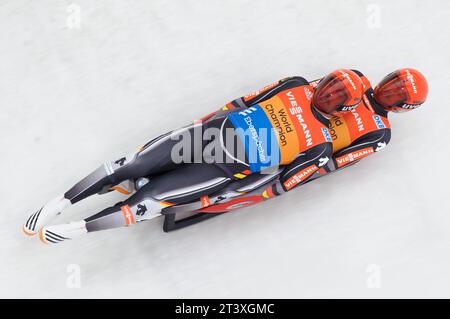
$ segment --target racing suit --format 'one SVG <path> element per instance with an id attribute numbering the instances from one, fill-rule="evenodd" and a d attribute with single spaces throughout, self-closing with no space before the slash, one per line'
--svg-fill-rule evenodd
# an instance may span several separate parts
<path id="1" fill-rule="evenodd" d="M 354 70 L 362 79 L 364 90 L 363 99 L 354 110 L 331 118 L 329 125 L 329 131 L 331 135 L 334 154 L 331 160 L 314 172 L 308 178 L 301 180 L 299 184 L 303 184 L 334 171 L 348 166 L 371 154 L 384 148 L 390 142 L 390 126 L 387 116 L 387 112 L 373 99 L 373 90 L 369 82 L 361 72 Z M 265 186 L 238 198 L 209 206 L 213 199 L 202 197 L 195 207 L 192 203 L 189 208 L 194 209 L 198 212 L 215 213 L 224 212 L 254 204 L 266 199 L 278 196 L 289 189 L 291 180 L 295 180 L 296 177 L 311 173 L 310 169 L 297 170 L 291 176 L 288 169 L 284 168 L 280 174 L 280 180 L 271 180 L 267 182 L 260 178 Z M 228 110 L 255 103 L 253 99 L 257 96 L 261 97 L 272 88 L 280 85 L 285 79 L 264 88 L 251 95 L 237 99 L 225 105 L 222 110 Z M 315 88 L 321 79 L 309 83 Z M 210 118 L 216 116 L 217 112 L 205 117 Z M 222 194 L 219 199 L 226 198 Z M 249 189 L 243 186 L 243 190 Z"/>
<path id="2" fill-rule="evenodd" d="M 64 197 L 74 203 L 96 193 L 102 193 L 114 189 L 126 193 L 133 190 L 122 186 L 131 180 L 138 190 L 129 198 L 86 219 L 87 232 L 129 225 L 153 217 L 165 208 L 187 202 L 201 202 L 204 208 L 204 198 L 218 192 L 231 183 L 237 184 L 249 177 L 257 175 L 263 178 L 266 172 L 272 173 L 277 169 L 279 178 L 268 186 L 265 198 L 276 196 L 305 183 L 327 165 L 332 157 L 332 137 L 328 128 L 330 121 L 311 105 L 313 87 L 303 77 L 291 77 L 279 81 L 247 96 L 242 97 L 228 103 L 220 110 L 185 128 L 162 135 L 143 146 L 136 153 L 105 163 L 66 192 Z M 184 136 L 189 141 L 187 149 L 183 149 L 183 156 L 191 161 L 176 162 L 172 153 L 179 143 L 178 136 Z M 201 136 L 207 135 L 208 129 L 214 129 L 219 133 L 209 138 L 203 138 L 200 144 L 195 139 L 199 131 Z M 214 161 L 218 153 L 225 161 Z M 236 133 L 231 138 L 227 132 L 231 130 Z"/>

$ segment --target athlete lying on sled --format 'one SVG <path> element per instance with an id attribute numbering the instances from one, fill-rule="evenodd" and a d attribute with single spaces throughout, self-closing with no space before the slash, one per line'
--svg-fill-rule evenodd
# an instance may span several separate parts
<path id="1" fill-rule="evenodd" d="M 425 101 L 428 91 L 427 82 L 421 73 L 413 69 L 401 69 L 386 76 L 374 90 L 364 75 L 357 71 L 340 69 L 321 79 L 310 83 L 301 77 L 286 78 L 249 95 L 232 101 L 221 109 L 182 129 L 164 134 L 149 142 L 135 153 L 106 163 L 76 184 L 64 194 L 55 198 L 29 217 L 22 229 L 28 235 L 34 235 L 40 231 L 40 239 L 45 243 L 56 243 L 78 237 L 89 232 L 130 225 L 159 216 L 165 215 L 164 231 L 176 229 L 237 208 L 250 205 L 280 195 L 316 178 L 354 163 L 366 156 L 383 149 L 390 140 L 390 126 L 387 116 L 389 111 L 402 112 L 417 108 Z M 71 205 L 93 194 L 107 192 L 112 190 L 134 195 L 121 202 L 81 221 L 58 225 L 47 225 L 51 220 Z M 193 215 L 177 221 L 176 216 L 190 211 Z"/>

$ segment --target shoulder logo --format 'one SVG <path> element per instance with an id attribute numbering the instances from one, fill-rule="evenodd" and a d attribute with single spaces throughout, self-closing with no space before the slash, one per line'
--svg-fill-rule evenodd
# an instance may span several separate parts
<path id="1" fill-rule="evenodd" d="M 332 139 L 330 134 L 327 128 L 323 127 L 321 129 L 324 137 L 327 142 L 332 142 Z"/>
<path id="2" fill-rule="evenodd" d="M 382 129 L 386 128 L 386 126 L 379 115 L 373 115 L 373 118 L 377 127 L 380 129 Z"/>

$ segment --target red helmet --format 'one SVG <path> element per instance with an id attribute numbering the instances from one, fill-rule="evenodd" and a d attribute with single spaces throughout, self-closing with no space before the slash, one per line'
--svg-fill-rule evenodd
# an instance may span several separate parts
<path id="1" fill-rule="evenodd" d="M 326 76 L 318 83 L 313 96 L 313 105 L 322 111 L 329 114 L 333 114 L 345 111 L 349 111 L 353 109 L 361 102 L 363 93 L 363 85 L 359 76 L 353 71 L 345 69 L 339 69 Z"/>
<path id="2" fill-rule="evenodd" d="M 417 70 L 410 68 L 405 68 L 393 72 L 387 75 L 376 87 L 374 91 L 375 100 L 388 111 L 401 112 L 408 111 L 417 108 L 426 101 L 428 90 L 428 85 L 424 76 Z"/>

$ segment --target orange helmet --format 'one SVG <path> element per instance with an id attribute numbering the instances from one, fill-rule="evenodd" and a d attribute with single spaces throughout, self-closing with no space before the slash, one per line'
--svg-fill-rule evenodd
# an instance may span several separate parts
<path id="1" fill-rule="evenodd" d="M 417 70 L 410 68 L 405 68 L 393 72 L 387 75 L 376 87 L 374 91 L 374 97 L 376 101 L 388 111 L 403 112 L 417 108 L 426 101 L 428 90 L 428 85 L 424 76 Z"/>
<path id="2" fill-rule="evenodd" d="M 330 114 L 334 114 L 345 111 L 349 111 L 353 109 L 361 102 L 363 93 L 363 85 L 359 76 L 353 71 L 345 69 L 339 69 L 326 76 L 318 83 L 313 96 L 313 105 L 323 112 Z"/>

